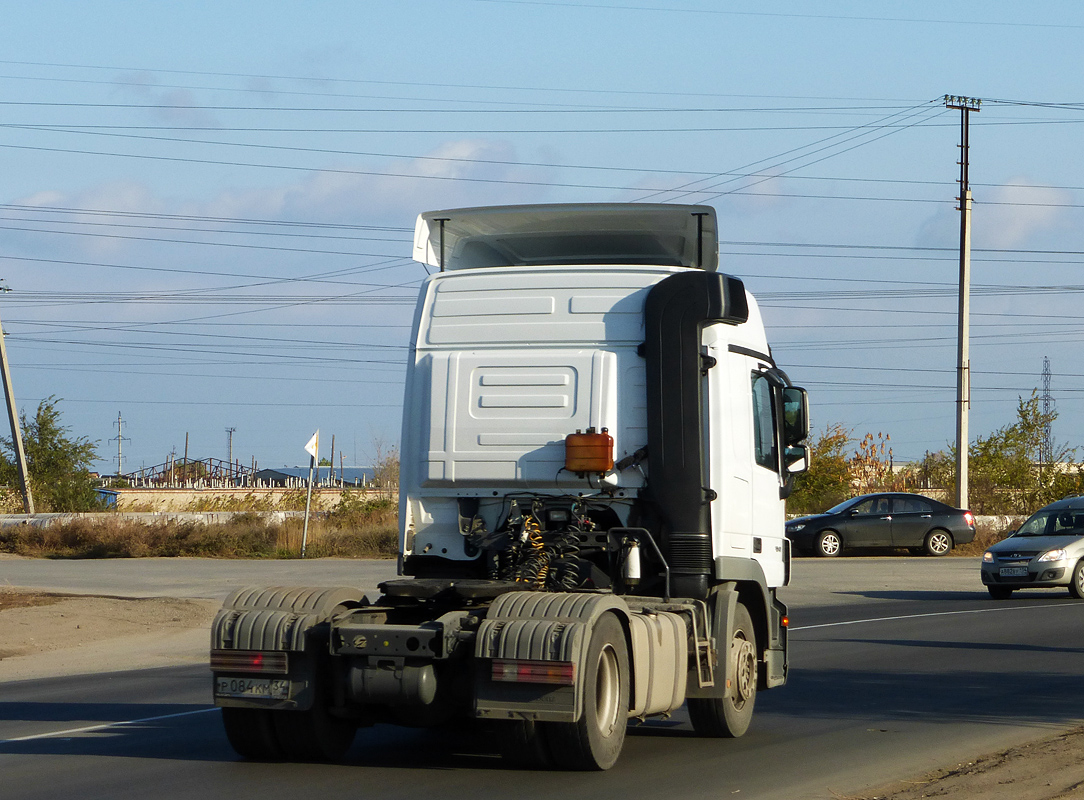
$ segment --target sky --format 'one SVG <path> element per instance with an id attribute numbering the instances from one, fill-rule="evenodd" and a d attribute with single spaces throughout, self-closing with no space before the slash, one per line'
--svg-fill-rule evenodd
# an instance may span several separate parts
<path id="1" fill-rule="evenodd" d="M 969 121 L 972 196 L 971 439 L 1013 422 L 1019 398 L 1043 393 L 1043 361 L 1048 358 L 1056 442 L 1084 450 L 1084 329 L 1078 309 L 1084 286 L 1084 95 L 1084 4 L 1077 2 L 734 2 L 638 0 L 369 0 L 362 2 L 189 1 L 182 4 L 41 1 L 8 6 L 0 33 L 0 281 L 0 307 L 18 408 L 32 415 L 41 401 L 53 397 L 70 432 L 97 442 L 100 472 L 136 471 L 184 456 L 228 459 L 267 468 L 308 462 L 303 447 L 319 428 L 322 454 L 348 465 L 367 465 L 398 443 L 409 324 L 425 269 L 410 259 L 416 214 L 435 209 L 515 203 L 633 201 L 707 203 L 719 211 L 721 270 L 741 277 L 760 302 L 776 360 L 809 394 L 814 429 L 841 424 L 857 442 L 867 433 L 889 435 L 895 461 L 912 461 L 955 441 L 960 111 L 945 108 L 945 94 L 982 99 Z"/>

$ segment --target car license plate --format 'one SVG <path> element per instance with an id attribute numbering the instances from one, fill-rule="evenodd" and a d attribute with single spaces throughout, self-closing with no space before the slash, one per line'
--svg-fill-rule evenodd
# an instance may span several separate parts
<path id="1" fill-rule="evenodd" d="M 215 683 L 215 695 L 219 697 L 252 698 L 261 698 L 281 700 L 288 699 L 289 695 L 290 681 L 285 679 L 266 679 L 239 677 L 217 677 Z"/>
<path id="2" fill-rule="evenodd" d="M 1001 567 L 998 574 L 1002 577 L 1025 577 L 1028 575 L 1028 571 L 1027 567 Z"/>

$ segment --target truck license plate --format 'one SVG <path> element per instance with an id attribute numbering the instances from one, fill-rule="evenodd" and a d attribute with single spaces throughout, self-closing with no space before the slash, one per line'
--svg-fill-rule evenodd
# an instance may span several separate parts
<path id="1" fill-rule="evenodd" d="M 1000 569 L 999 573 L 1001 577 L 1025 577 L 1028 575 L 1028 571 L 1027 567 L 1004 567 Z"/>
<path id="2" fill-rule="evenodd" d="M 252 698 L 263 698 L 281 700 L 288 699 L 289 695 L 290 681 L 285 679 L 263 679 L 240 677 L 218 677 L 215 681 L 215 695 L 219 697 Z"/>

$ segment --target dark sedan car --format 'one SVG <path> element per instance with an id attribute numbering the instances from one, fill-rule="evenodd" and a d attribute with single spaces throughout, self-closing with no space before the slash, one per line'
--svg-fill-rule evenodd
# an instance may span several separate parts
<path id="1" fill-rule="evenodd" d="M 865 495 L 850 499 L 821 514 L 797 518 L 786 522 L 786 536 L 797 550 L 826 557 L 838 556 L 844 548 L 904 548 L 934 556 L 946 555 L 955 545 L 971 542 L 975 536 L 974 518 L 970 511 L 957 509 L 921 495 L 904 493 L 879 493 Z"/>

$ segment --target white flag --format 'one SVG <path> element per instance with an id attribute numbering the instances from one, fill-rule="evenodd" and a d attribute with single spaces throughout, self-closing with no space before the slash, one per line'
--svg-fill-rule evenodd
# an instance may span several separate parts
<path id="1" fill-rule="evenodd" d="M 315 459 L 318 455 L 319 437 L 319 430 L 317 430 L 309 441 L 305 446 L 305 451 L 309 453 L 311 457 Z"/>

